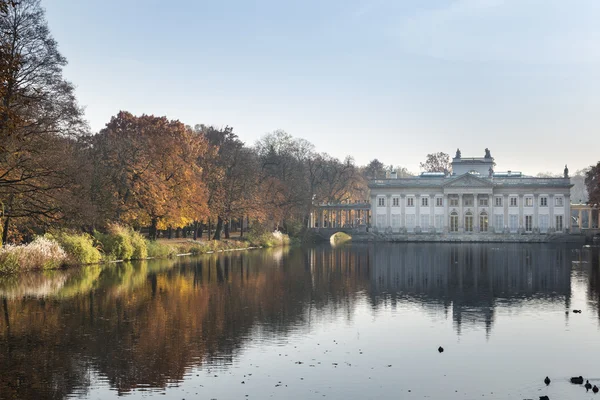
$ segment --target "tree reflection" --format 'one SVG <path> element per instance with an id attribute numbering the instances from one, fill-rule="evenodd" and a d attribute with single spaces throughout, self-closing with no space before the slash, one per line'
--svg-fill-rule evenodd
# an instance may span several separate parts
<path id="1" fill-rule="evenodd" d="M 334 320 L 339 314 L 352 318 L 358 302 L 366 298 L 376 310 L 388 303 L 413 302 L 428 310 L 451 312 L 458 334 L 465 323 L 492 328 L 497 307 L 514 307 L 529 299 L 569 305 L 572 250 L 566 247 L 515 245 L 469 245 L 405 244 L 400 245 L 359 245 L 286 250 L 280 249 L 183 259 L 117 264 L 106 267 L 93 266 L 45 275 L 28 275 L 0 282 L 3 316 L 0 320 L 0 398 L 62 398 L 88 389 L 90 376 L 98 375 L 122 394 L 139 387 L 162 387 L 181 380 L 190 368 L 205 365 L 228 367 L 249 340 L 276 340 L 297 330 L 309 330 L 314 320 Z M 590 303 L 598 304 L 598 265 L 590 270 Z"/>

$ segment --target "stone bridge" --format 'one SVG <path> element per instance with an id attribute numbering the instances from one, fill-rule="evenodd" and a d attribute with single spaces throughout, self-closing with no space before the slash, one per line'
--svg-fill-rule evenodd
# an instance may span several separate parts
<path id="1" fill-rule="evenodd" d="M 335 228 L 337 227 L 323 228 L 312 228 L 311 231 L 314 235 L 327 241 L 331 240 L 331 237 L 337 233 L 342 232 L 352 237 L 366 233 L 367 229 L 366 224 L 362 226 L 352 227 L 343 227 Z"/>

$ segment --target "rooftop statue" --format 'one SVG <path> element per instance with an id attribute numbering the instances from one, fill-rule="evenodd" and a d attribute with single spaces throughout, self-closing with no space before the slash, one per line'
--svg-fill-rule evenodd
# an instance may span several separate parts
<path id="1" fill-rule="evenodd" d="M 492 158 L 491 155 L 490 151 L 487 147 L 485 150 L 485 158 L 487 159 Z"/>
<path id="2" fill-rule="evenodd" d="M 564 172 L 564 178 L 569 178 L 569 171 L 567 165 L 565 165 Z"/>
<path id="3" fill-rule="evenodd" d="M 490 166 L 488 173 L 489 171 L 489 176 L 490 178 L 493 177 L 494 170 L 493 172 L 493 170 Z"/>
<path id="4" fill-rule="evenodd" d="M 457 149 L 456 153 L 455 158 L 460 159 L 461 157 L 461 153 L 459 149 L 457 147 Z"/>

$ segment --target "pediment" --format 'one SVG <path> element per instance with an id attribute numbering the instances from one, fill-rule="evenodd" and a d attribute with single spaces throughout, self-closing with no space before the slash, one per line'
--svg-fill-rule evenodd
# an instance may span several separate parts
<path id="1" fill-rule="evenodd" d="M 459 187 L 482 188 L 489 188 L 493 187 L 493 183 L 487 180 L 473 175 L 469 173 L 467 173 L 457 177 L 446 183 L 443 186 L 448 188 L 453 187 Z"/>

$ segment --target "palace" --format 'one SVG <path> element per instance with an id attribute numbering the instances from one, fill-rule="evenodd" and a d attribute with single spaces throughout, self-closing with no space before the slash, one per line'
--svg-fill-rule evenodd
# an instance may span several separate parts
<path id="1" fill-rule="evenodd" d="M 371 194 L 371 225 L 374 232 L 392 234 L 409 234 L 430 233 L 486 235 L 537 234 L 568 233 L 570 226 L 570 191 L 571 185 L 566 165 L 563 178 L 541 178 L 526 176 L 516 171 L 494 172 L 495 161 L 487 148 L 483 158 L 462 158 L 459 149 L 452 161 L 452 172 L 426 172 L 417 177 L 397 178 L 392 171 L 387 178 L 370 181 L 369 186 Z"/>

